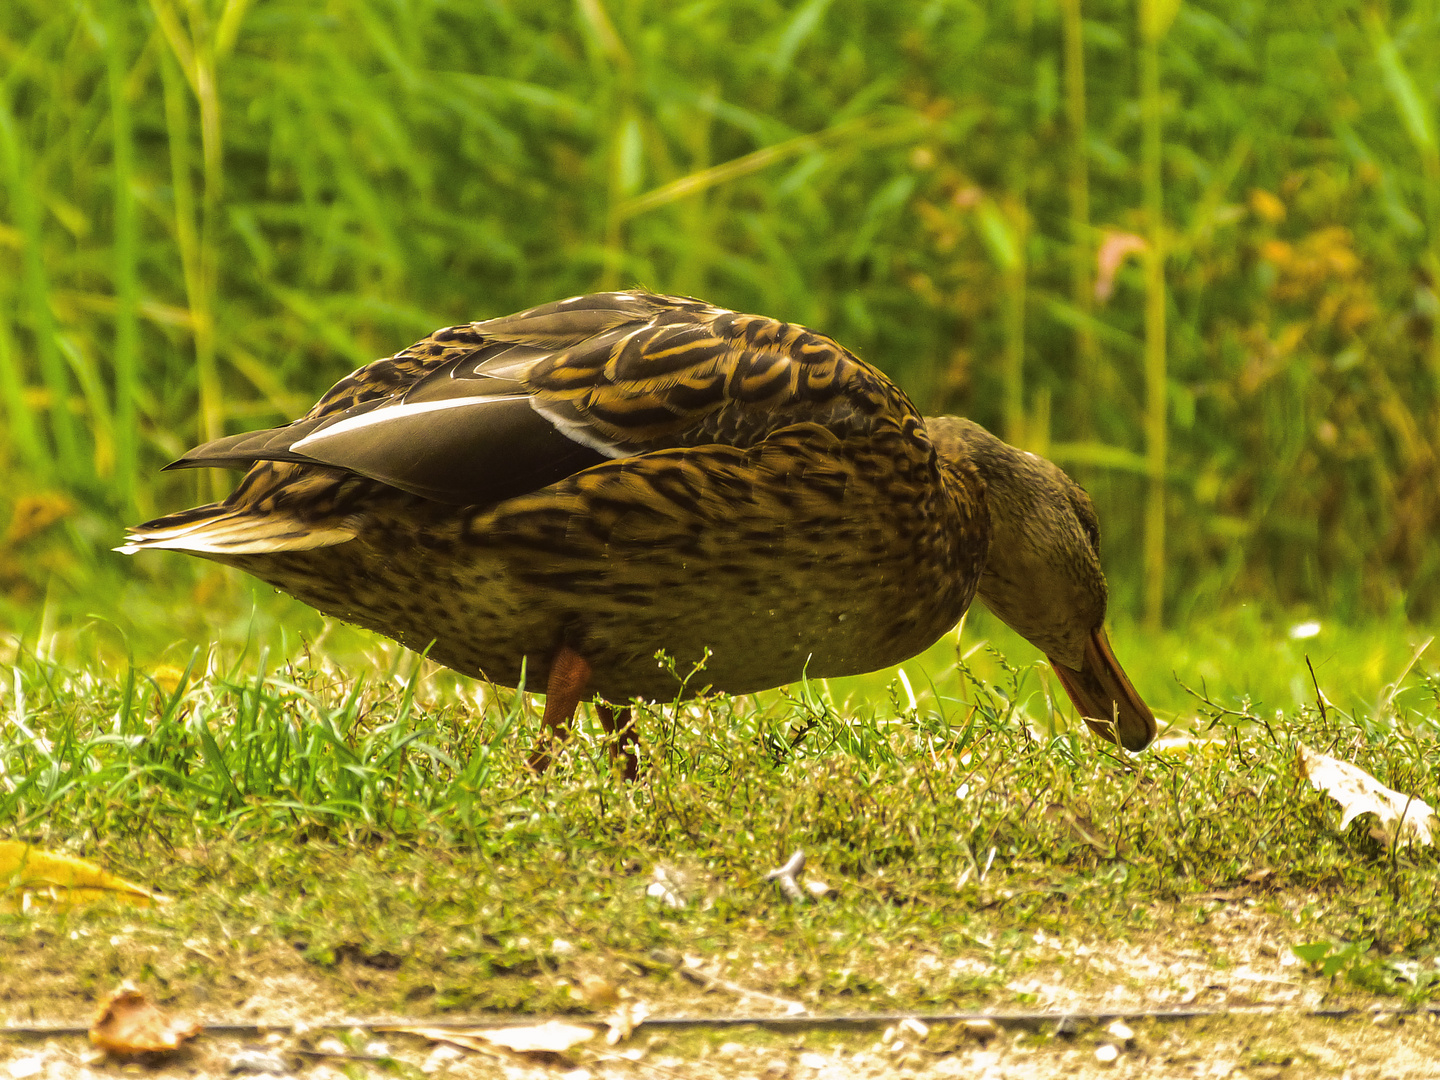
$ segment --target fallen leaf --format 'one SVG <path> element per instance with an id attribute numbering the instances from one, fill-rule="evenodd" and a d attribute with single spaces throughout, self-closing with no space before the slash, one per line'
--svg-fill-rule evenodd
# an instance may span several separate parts
<path id="1" fill-rule="evenodd" d="M 194 1021 L 169 1018 L 151 1002 L 133 984 L 125 982 L 105 1000 L 89 1033 L 92 1043 L 111 1054 L 119 1056 L 130 1056 L 173 1051 L 202 1031 L 202 1025 Z"/>
<path id="2" fill-rule="evenodd" d="M 1422 800 L 1387 788 L 1358 766 L 1316 752 L 1300 744 L 1297 761 L 1301 772 L 1315 788 L 1328 794 L 1342 806 L 1343 814 L 1340 829 L 1344 829 L 1360 814 L 1375 813 L 1388 841 L 1415 842 L 1428 846 L 1432 844 L 1433 810 Z"/>
<path id="3" fill-rule="evenodd" d="M 785 896 L 793 902 L 801 902 L 806 898 L 797 881 L 797 877 L 804 869 L 806 858 L 804 851 L 797 848 L 785 865 L 770 871 L 765 876 L 765 880 L 775 882 Z"/>
<path id="4" fill-rule="evenodd" d="M 614 1011 L 604 1019 L 608 1027 L 605 1039 L 606 1043 L 612 1046 L 629 1038 L 638 1027 L 642 1024 L 649 1013 L 649 1006 L 642 1001 L 628 1001 L 618 1005 Z"/>
<path id="5" fill-rule="evenodd" d="M 478 1051 L 503 1051 L 551 1064 L 563 1063 L 565 1054 L 575 1046 L 594 1037 L 594 1028 L 555 1021 L 540 1024 L 506 1028 L 437 1028 L 405 1025 L 387 1026 L 374 1030 L 412 1034 L 435 1041 Z"/>
<path id="6" fill-rule="evenodd" d="M 521 1053 L 547 1052 L 552 1053 L 564 1053 L 580 1043 L 591 1039 L 596 1032 L 592 1028 L 555 1021 L 550 1021 L 539 1025 L 483 1030 L 476 1031 L 476 1036 L 491 1045 Z"/>
<path id="7" fill-rule="evenodd" d="M 170 902 L 169 898 L 110 874 L 94 863 L 72 856 L 45 851 L 19 841 L 0 841 L 0 902 L 26 911 L 39 904 L 60 908 L 67 908 L 109 899 L 136 906 L 151 906 Z"/>

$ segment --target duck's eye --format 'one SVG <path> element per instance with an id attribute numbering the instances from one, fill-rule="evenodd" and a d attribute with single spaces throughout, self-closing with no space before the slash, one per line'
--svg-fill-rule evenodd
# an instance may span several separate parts
<path id="1" fill-rule="evenodd" d="M 1072 497 L 1071 502 L 1077 519 L 1097 558 L 1100 551 L 1100 535 L 1098 519 L 1088 498 L 1083 496 L 1079 498 Z"/>

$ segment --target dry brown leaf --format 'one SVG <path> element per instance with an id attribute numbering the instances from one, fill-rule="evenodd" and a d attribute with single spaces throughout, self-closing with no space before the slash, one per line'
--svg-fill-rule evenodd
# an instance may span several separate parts
<path id="1" fill-rule="evenodd" d="M 169 902 L 169 898 L 110 874 L 94 863 L 72 856 L 49 852 L 18 841 L 0 841 L 0 894 L 0 903 L 28 910 L 37 905 L 64 908 L 110 899 L 136 906 L 151 906 Z"/>
<path id="2" fill-rule="evenodd" d="M 116 1056 L 132 1056 L 173 1051 L 202 1031 L 202 1025 L 195 1021 L 169 1018 L 151 1002 L 132 984 L 126 981 L 104 1001 L 89 1034 L 92 1042 L 98 1047 Z"/>
<path id="3" fill-rule="evenodd" d="M 1387 788 L 1358 766 L 1318 753 L 1300 744 L 1298 762 L 1301 773 L 1315 788 L 1328 794 L 1342 806 L 1341 830 L 1360 814 L 1374 813 L 1379 819 L 1386 841 L 1406 843 L 1432 844 L 1434 812 L 1423 800 Z"/>

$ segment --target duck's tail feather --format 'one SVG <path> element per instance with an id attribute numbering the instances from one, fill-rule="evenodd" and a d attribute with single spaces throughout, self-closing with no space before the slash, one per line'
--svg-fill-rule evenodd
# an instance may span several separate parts
<path id="1" fill-rule="evenodd" d="M 127 530 L 126 542 L 114 550 L 128 555 L 146 549 L 169 549 L 216 557 L 233 555 L 306 550 L 338 544 L 354 538 L 357 532 L 343 518 L 323 522 L 305 521 L 287 514 L 257 513 L 253 507 L 214 503 L 159 518 Z"/>

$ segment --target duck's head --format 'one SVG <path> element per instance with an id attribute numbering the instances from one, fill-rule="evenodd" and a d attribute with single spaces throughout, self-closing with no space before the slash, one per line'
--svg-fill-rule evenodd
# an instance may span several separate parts
<path id="1" fill-rule="evenodd" d="M 1107 603 L 1107 586 L 1100 562 L 1098 521 L 1090 497 L 1052 462 L 1004 443 L 977 424 L 957 416 L 926 419 L 927 427 L 942 457 L 971 462 L 985 482 L 993 535 L 977 595 L 993 613 L 1044 652 L 1080 715 L 1096 733 L 1133 751 L 1146 747 L 1156 734 L 1156 719 L 1131 684 L 1110 648 L 1103 624 Z"/>

